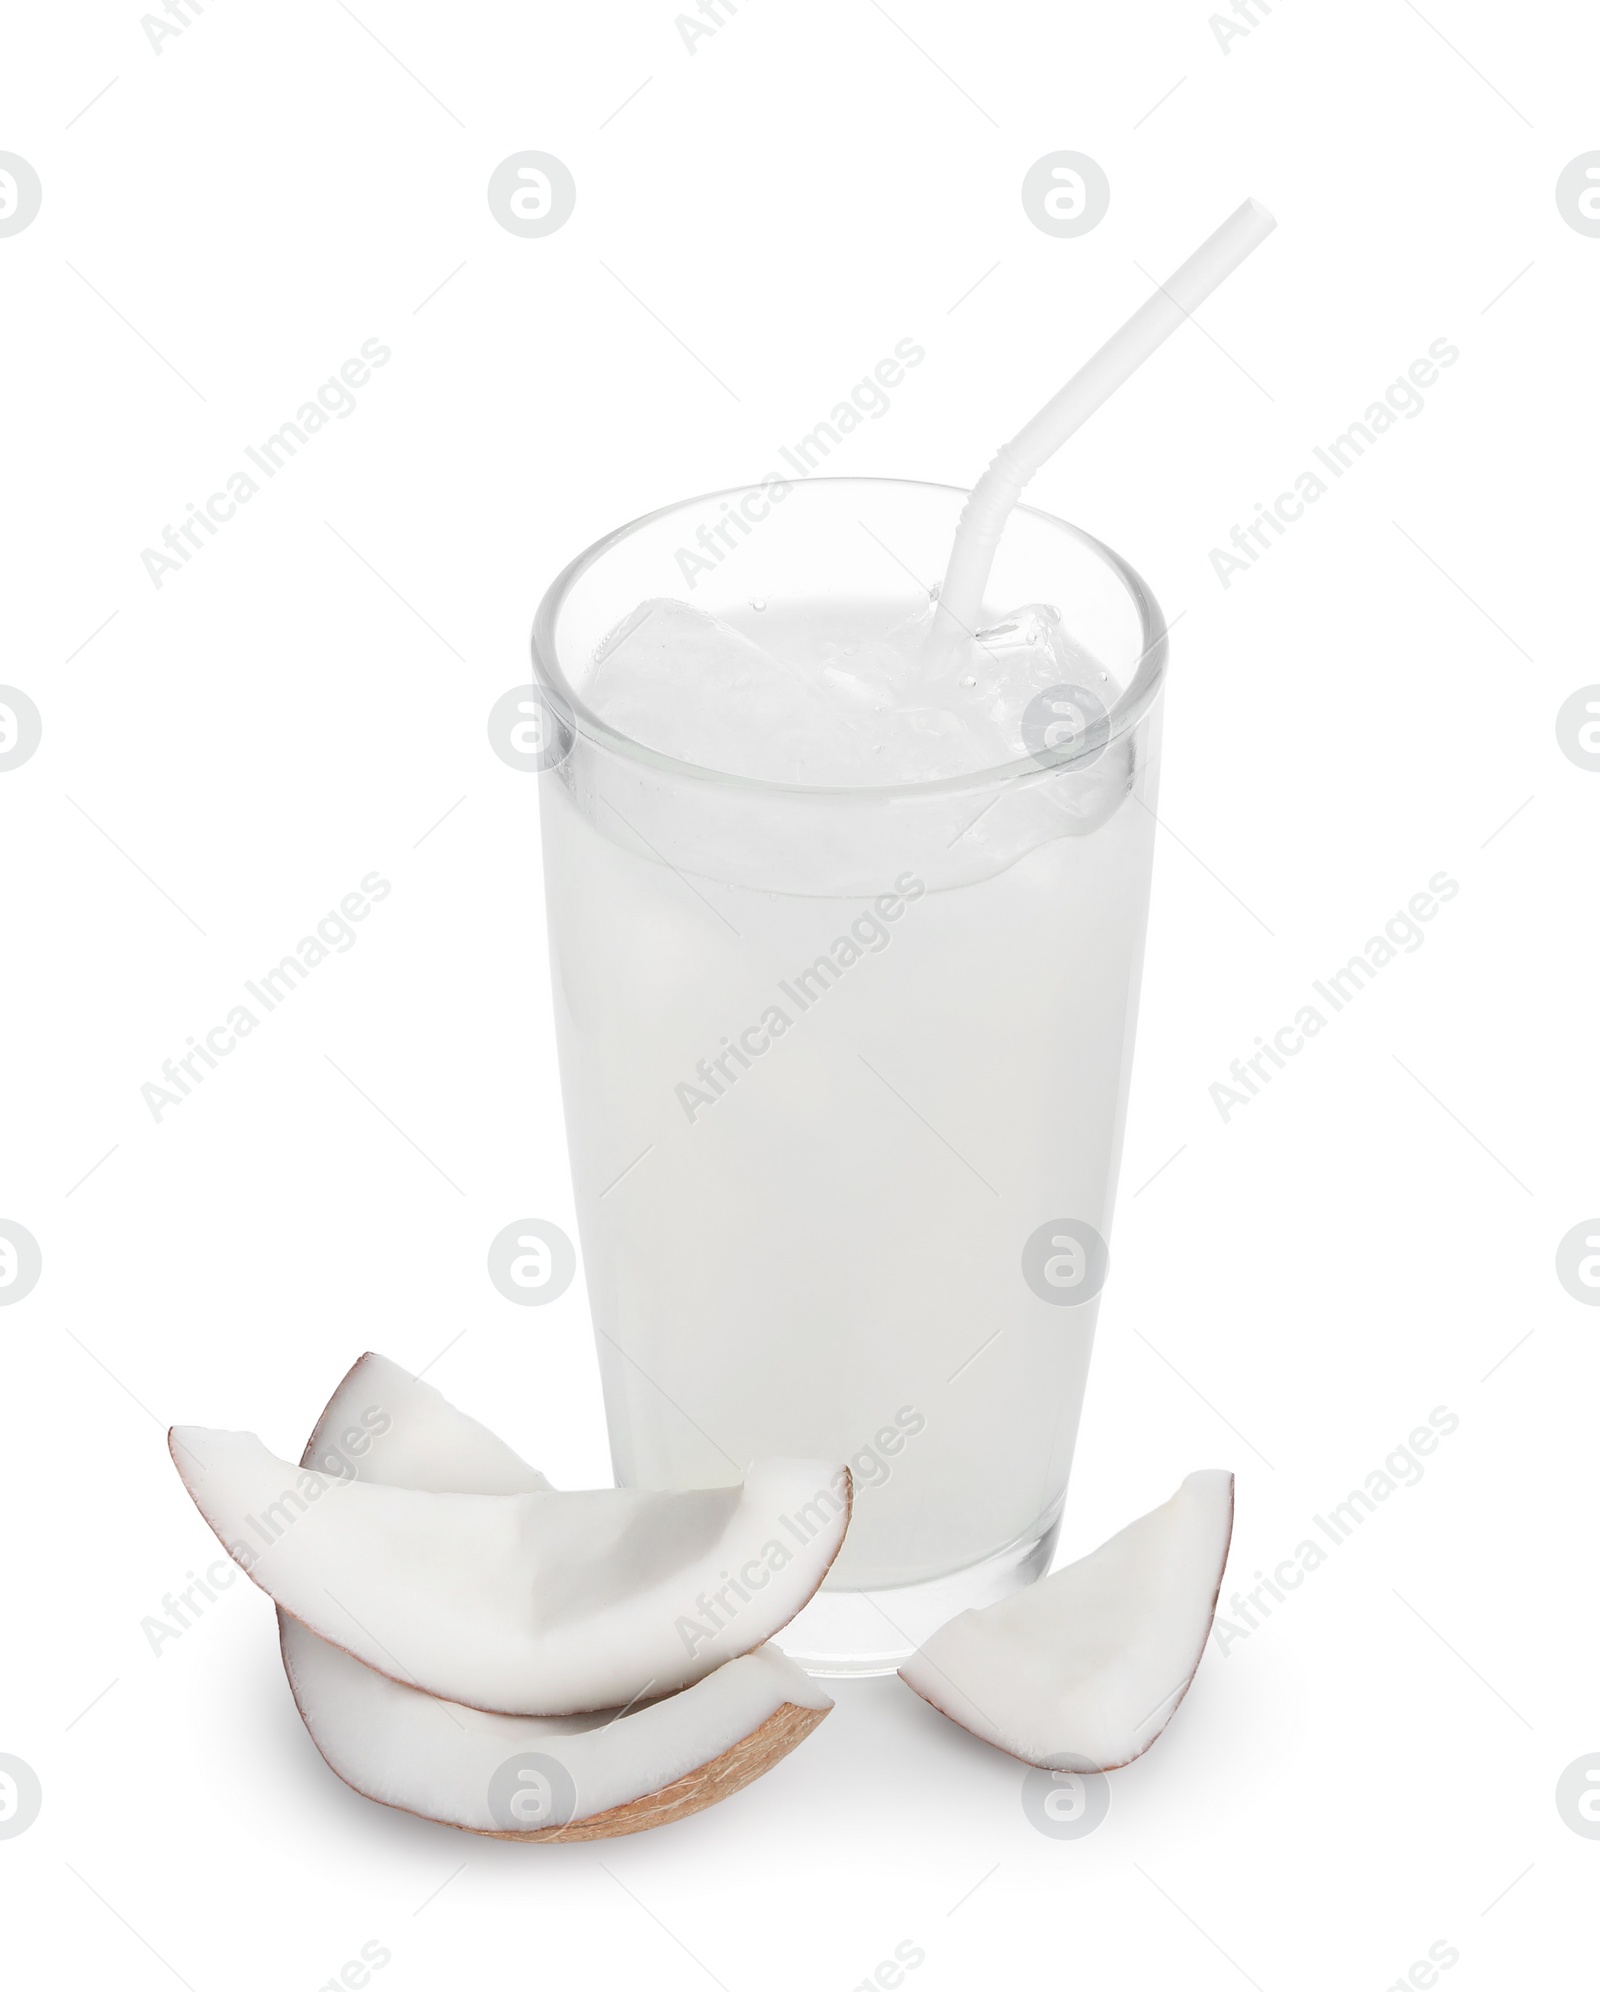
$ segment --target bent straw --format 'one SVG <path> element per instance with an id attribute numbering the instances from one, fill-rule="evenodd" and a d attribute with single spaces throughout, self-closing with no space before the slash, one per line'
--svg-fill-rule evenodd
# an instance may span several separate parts
<path id="1" fill-rule="evenodd" d="M 1008 516 L 1029 479 L 1276 227 L 1275 219 L 1260 203 L 1248 198 L 998 453 L 971 492 L 961 516 L 943 584 L 930 644 L 945 650 L 961 635 L 975 633 L 994 555 Z"/>

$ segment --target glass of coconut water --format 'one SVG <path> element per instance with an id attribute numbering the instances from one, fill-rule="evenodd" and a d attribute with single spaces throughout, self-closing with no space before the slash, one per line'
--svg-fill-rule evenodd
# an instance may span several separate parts
<path id="1" fill-rule="evenodd" d="M 927 483 L 823 478 L 716 492 L 633 522 L 574 560 L 540 606 L 533 645 L 539 686 L 553 719 L 542 797 L 543 856 L 564 1107 L 615 1469 L 622 1485 L 686 1487 L 732 1482 L 757 1454 L 848 1460 L 856 1513 L 827 1585 L 780 1641 L 819 1672 L 887 1670 L 956 1611 L 993 1601 L 1048 1566 L 1067 1482 L 1112 1228 L 1149 891 L 1166 632 L 1150 591 L 1117 555 L 1074 527 L 1023 506 L 1011 511 L 976 613 L 956 629 L 934 596 L 968 493 Z M 792 1517 L 797 1541 L 820 1520 Z"/>

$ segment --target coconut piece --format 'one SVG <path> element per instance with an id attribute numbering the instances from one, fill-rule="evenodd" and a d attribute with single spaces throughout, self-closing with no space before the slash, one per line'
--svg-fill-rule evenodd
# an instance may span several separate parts
<path id="1" fill-rule="evenodd" d="M 414 1377 L 385 1356 L 368 1351 L 351 1367 L 324 1409 L 302 1455 L 301 1465 L 352 1478 L 437 1492 L 509 1494 L 550 1490 L 549 1480 L 527 1464 L 495 1433 L 449 1403 L 435 1388 Z"/>
<path id="2" fill-rule="evenodd" d="M 754 1461 L 742 1486 L 675 1492 L 611 1489 L 587 1492 L 457 1493 L 397 1487 L 291 1464 L 273 1456 L 255 1435 L 176 1426 L 169 1437 L 173 1458 L 191 1496 L 232 1557 L 286 1611 L 372 1668 L 433 1695 L 500 1714 L 565 1715 L 675 1692 L 763 1642 L 810 1600 L 837 1553 L 850 1516 L 849 1470 L 816 1462 Z"/>
<path id="3" fill-rule="evenodd" d="M 1026 1762 L 1047 1769 L 1086 1772 L 1116 1769 L 1142 1754 L 1166 1726 L 1197 1670 L 1214 1615 L 1233 1526 L 1233 1474 L 1218 1469 L 1190 1473 L 1171 1500 L 1127 1526 L 1093 1553 L 994 1605 L 963 1613 L 938 1630 L 899 1670 L 901 1678 L 935 1708 L 982 1739 Z"/>
<path id="4" fill-rule="evenodd" d="M 678 1695 L 646 1708 L 556 1718 L 496 1715 L 440 1700 L 378 1674 L 278 1608 L 280 1643 L 291 1692 L 312 1740 L 333 1771 L 363 1796 L 463 1830 L 522 1840 L 587 1840 L 639 1831 L 697 1812 L 744 1787 L 797 1746 L 833 1705 L 778 1649 L 767 1647 L 728 1663 Z M 486 1428 L 385 1357 L 368 1352 L 350 1371 L 324 1409 L 302 1462 L 383 1484 L 492 1495 L 548 1490 L 548 1482 Z"/>
<path id="5" fill-rule="evenodd" d="M 630 1712 L 601 1712 L 555 1719 L 491 1714 L 431 1697 L 373 1671 L 284 1614 L 279 1614 L 284 1665 L 296 1703 L 317 1750 L 339 1777 L 367 1798 L 458 1828 L 501 1838 L 537 1841 L 593 1839 L 641 1831 L 700 1811 L 761 1776 L 808 1735 L 834 1704 L 784 1654 L 770 1646 L 730 1661 L 689 1689 Z"/>

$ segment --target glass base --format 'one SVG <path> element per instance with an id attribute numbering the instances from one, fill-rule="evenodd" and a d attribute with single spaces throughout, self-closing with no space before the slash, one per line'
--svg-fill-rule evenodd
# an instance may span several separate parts
<path id="1" fill-rule="evenodd" d="M 936 1629 L 965 1610 L 985 1607 L 1029 1585 L 1049 1568 L 1060 1524 L 1060 1510 L 1045 1524 L 977 1563 L 924 1582 L 872 1590 L 823 1588 L 772 1641 L 811 1675 L 826 1677 L 890 1675 Z"/>

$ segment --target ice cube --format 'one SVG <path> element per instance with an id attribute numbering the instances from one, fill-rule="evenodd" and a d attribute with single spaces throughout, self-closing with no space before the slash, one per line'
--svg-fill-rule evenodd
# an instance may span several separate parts
<path id="1" fill-rule="evenodd" d="M 1030 604 L 1005 617 L 1001 622 L 976 633 L 977 673 L 981 685 L 986 681 L 999 688 L 1013 690 L 1023 682 L 1040 689 L 1060 680 L 1060 611 L 1048 604 Z"/>
<path id="2" fill-rule="evenodd" d="M 937 780 L 1021 759 L 1033 751 L 1023 737 L 1023 714 L 1041 693 L 1067 684 L 1095 690 L 1108 707 L 1117 696 L 1104 671 L 1061 627 L 1058 610 L 1043 604 L 1027 604 L 963 643 L 954 657 L 930 667 L 925 640 L 931 609 L 888 628 L 829 604 L 764 611 L 758 638 L 682 601 L 659 598 L 639 604 L 598 646 L 587 694 L 590 704 L 618 730 L 672 758 L 750 778 L 825 786 Z"/>
<path id="3" fill-rule="evenodd" d="M 675 599 L 658 598 L 641 603 L 598 645 L 587 699 L 613 727 L 660 753 L 710 769 L 768 780 L 826 780 L 825 766 L 858 759 L 845 718 L 815 676 L 806 675 L 716 617 Z"/>

